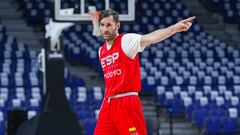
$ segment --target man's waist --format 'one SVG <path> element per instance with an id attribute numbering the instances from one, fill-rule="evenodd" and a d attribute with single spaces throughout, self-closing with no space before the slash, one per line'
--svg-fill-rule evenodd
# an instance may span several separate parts
<path id="1" fill-rule="evenodd" d="M 130 96 L 138 96 L 138 92 L 128 92 L 126 93 L 116 94 L 112 96 L 106 98 L 108 101 L 109 103 L 111 99 L 116 98 L 120 98 Z"/>

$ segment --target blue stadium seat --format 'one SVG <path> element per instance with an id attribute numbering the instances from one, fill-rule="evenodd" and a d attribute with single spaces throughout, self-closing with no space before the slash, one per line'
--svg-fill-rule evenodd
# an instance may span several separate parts
<path id="1" fill-rule="evenodd" d="M 76 62 L 80 61 L 82 56 L 81 53 L 80 48 L 78 47 L 72 47 L 74 48 L 70 49 L 68 53 L 69 57 L 68 57 L 71 61 Z"/>
<path id="2" fill-rule="evenodd" d="M 224 16 L 223 14 L 224 18 L 224 21 L 230 23 L 235 23 L 236 21 L 236 16 L 237 18 L 236 12 L 233 12 L 235 11 L 231 8 L 231 4 L 229 3 L 225 3 L 224 6 Z"/>
<path id="3" fill-rule="evenodd" d="M 87 118 L 90 118 L 91 116 L 90 112 L 87 110 L 82 110 L 84 109 L 80 110 L 76 110 L 77 116 L 79 120 L 83 120 Z"/>
<path id="4" fill-rule="evenodd" d="M 209 113 L 207 109 L 203 108 L 199 109 L 195 109 L 192 113 L 192 120 L 194 125 L 199 128 L 202 128 L 204 123 L 204 119 L 209 116 Z"/>
<path id="5" fill-rule="evenodd" d="M 226 115 L 225 111 L 223 110 L 225 109 L 218 108 L 214 108 L 210 110 L 209 111 L 210 116 L 215 116 L 220 118 Z"/>
<path id="6" fill-rule="evenodd" d="M 68 100 L 69 101 L 71 102 L 73 100 L 72 95 L 72 93 L 74 93 L 71 88 L 72 87 L 65 87 L 65 93 Z"/>
<path id="7" fill-rule="evenodd" d="M 84 80 L 81 79 L 76 77 L 72 77 L 71 81 L 71 85 L 73 88 L 82 87 L 80 86 L 85 86 L 85 84 Z"/>
<path id="8" fill-rule="evenodd" d="M 90 109 L 94 111 L 95 110 L 101 109 L 100 108 L 102 104 L 103 98 L 104 98 L 103 91 L 101 87 L 96 87 L 96 86 L 92 88 L 88 94 L 88 99 L 89 99 L 91 103 L 90 102 L 91 106 L 90 106 L 91 108 Z"/>
<path id="9" fill-rule="evenodd" d="M 7 101 L 4 99 L 0 99 L 0 109 L 3 110 L 7 110 Z M 2 94 L 1 93 L 1 95 L 2 95 Z"/>
<path id="10" fill-rule="evenodd" d="M 84 135 L 93 135 L 94 133 L 94 128 L 96 125 L 96 119 L 94 118 L 88 118 L 83 120 L 84 130 Z"/>
<path id="11" fill-rule="evenodd" d="M 220 117 L 214 116 L 210 116 L 208 117 L 207 117 L 204 119 L 203 130 L 205 134 L 210 135 L 216 135 L 221 133 L 221 122 Z"/>
<path id="12" fill-rule="evenodd" d="M 168 109 L 169 113 L 170 113 L 174 116 L 179 116 L 184 112 L 182 103 L 180 98 L 177 98 L 176 96 L 172 99 L 171 104 L 171 108 Z"/>
<path id="13" fill-rule="evenodd" d="M 39 111 L 40 109 L 40 104 L 39 100 L 35 99 L 30 99 L 29 103 L 30 101 L 28 108 L 30 110 Z"/>
<path id="14" fill-rule="evenodd" d="M 224 98 L 220 96 L 215 98 L 216 103 L 216 107 L 224 109 L 226 109 L 225 102 Z"/>
<path id="15" fill-rule="evenodd" d="M 142 85 L 142 89 L 147 92 L 151 92 L 155 91 L 157 83 L 156 85 L 156 81 L 154 77 L 152 76 L 150 76 L 144 79 L 143 80 Z"/>
<path id="16" fill-rule="evenodd" d="M 187 90 L 189 95 L 193 96 L 193 95 L 197 89 L 196 88 L 193 84 L 192 87 L 190 84 L 188 87 L 187 85 Z"/>
<path id="17" fill-rule="evenodd" d="M 165 91 L 165 87 L 163 86 L 157 86 L 156 91 L 156 98 L 159 103 L 163 103 L 165 99 L 165 94 L 164 96 Z"/>
<path id="18" fill-rule="evenodd" d="M 0 134 L 3 135 L 5 134 L 5 125 L 4 121 L 0 121 Z"/>
<path id="19" fill-rule="evenodd" d="M 236 119 L 228 117 L 228 116 L 224 117 L 221 118 L 222 122 L 222 133 L 227 135 L 227 134 L 231 135 L 229 134 L 233 135 L 237 135 L 238 124 Z"/>
<path id="20" fill-rule="evenodd" d="M 239 110 L 236 108 L 228 108 L 228 112 L 227 110 L 228 114 L 228 116 L 231 118 L 238 118 L 239 116 L 238 112 L 239 114 Z"/>

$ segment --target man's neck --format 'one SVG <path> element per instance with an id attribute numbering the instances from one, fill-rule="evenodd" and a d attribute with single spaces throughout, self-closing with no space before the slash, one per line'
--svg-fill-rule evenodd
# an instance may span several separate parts
<path id="1" fill-rule="evenodd" d="M 112 46 L 114 41 L 116 38 L 116 36 L 117 38 L 119 34 L 116 34 L 115 38 L 114 38 L 111 40 L 106 41 L 106 42 L 108 46 Z"/>

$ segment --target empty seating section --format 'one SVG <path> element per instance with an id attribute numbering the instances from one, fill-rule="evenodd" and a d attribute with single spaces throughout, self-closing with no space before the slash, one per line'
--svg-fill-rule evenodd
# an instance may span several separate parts
<path id="1" fill-rule="evenodd" d="M 224 18 L 224 21 L 230 23 L 238 23 L 239 25 L 240 21 L 240 18 L 239 20 L 240 14 L 240 0 L 201 0 L 199 1 L 203 1 L 208 7 L 211 10 L 215 12 L 218 12 L 222 14 Z"/>
<path id="2" fill-rule="evenodd" d="M 84 128 L 84 131 L 86 135 L 91 135 L 93 134 L 93 130 L 95 126 L 97 118 L 98 118 L 99 110 L 101 106 L 102 101 L 104 96 L 103 94 L 103 90 L 101 87 L 97 87 L 97 86 L 87 90 L 88 89 L 84 86 L 74 87 L 76 88 L 67 87 L 65 88 L 66 94 L 69 101 L 70 105 L 77 114 L 79 120 L 82 120 Z"/>
<path id="3" fill-rule="evenodd" d="M 160 43 L 155 44 L 140 54 L 142 85 L 142 91 L 155 93 L 157 102 L 170 108 L 168 112 L 176 116 L 181 114 L 185 114 L 186 119 L 191 121 L 197 127 L 202 128 L 205 133 L 210 134 L 215 134 L 219 133 L 228 134 L 235 134 L 240 125 L 236 122 L 240 117 L 240 51 L 224 43 L 205 32 L 203 28 L 195 21 L 191 29 L 186 32 L 176 34 L 172 37 Z M 41 91 L 39 85 L 39 73 L 29 65 L 32 65 L 35 57 L 28 53 L 27 47 L 17 42 L 14 38 L 6 36 L 4 26 L 0 27 L 1 53 L 0 59 L 3 63 L 1 68 L 1 96 L 0 104 L 2 108 L 3 115 L 6 106 L 13 107 L 32 105 L 30 110 L 35 110 L 35 107 L 39 105 L 39 100 L 41 100 Z M 166 27 L 180 20 L 192 16 L 189 12 L 180 2 L 180 0 L 153 0 L 145 1 L 137 0 L 137 6 L 136 19 L 134 23 L 123 23 L 119 32 L 135 32 L 141 34 L 147 33 L 159 28 Z M 67 60 L 71 62 L 83 61 L 96 67 L 96 71 L 101 72 L 100 64 L 98 58 L 98 49 L 103 42 L 101 38 L 93 37 L 91 33 L 93 27 L 90 22 L 89 24 L 77 24 L 67 30 L 64 31 L 64 49 Z M 70 104 L 77 113 L 78 117 L 84 121 L 86 127 L 85 132 L 92 135 L 92 131 L 87 128 L 95 125 L 96 119 L 103 97 L 103 89 L 94 86 L 91 90 L 87 90 L 83 81 L 74 77 L 70 79 L 66 77 L 66 94 Z M 35 1 L 29 0 L 21 0 L 23 8 L 27 14 L 27 20 L 32 23 L 36 23 L 40 20 L 42 24 L 47 23 L 47 21 L 52 15 L 51 8 L 54 4 L 49 0 L 39 0 Z M 234 22 L 239 21 L 240 6 L 240 1 L 236 0 L 236 5 L 230 0 L 210 0 L 212 6 L 222 6 L 226 22 Z M 111 6 L 124 12 L 127 6 L 119 0 L 116 0 Z M 65 9 L 80 1 L 75 0 L 65 1 L 61 1 Z M 98 10 L 102 8 L 103 4 L 96 0 L 93 0 L 88 3 L 94 2 Z M 12 59 L 20 57 L 17 61 Z M 22 80 L 23 77 L 30 78 Z M 26 93 L 25 97 L 23 93 Z"/>
<path id="4" fill-rule="evenodd" d="M 0 63 L 1 61 L 0 70 L 0 134 L 4 134 L 5 130 L 5 123 L 7 119 L 7 111 L 14 109 L 23 109 L 28 111 L 28 117 L 29 119 L 37 114 L 40 110 L 41 102 L 43 98 L 42 81 L 42 75 L 39 69 L 38 56 L 37 52 L 33 51 L 29 51 L 26 45 L 17 41 L 17 39 L 6 34 L 6 30 L 2 23 L 0 23 Z M 66 94 L 69 100 L 69 103 L 72 107 L 77 113 L 79 118 L 83 120 L 88 118 L 87 123 L 92 124 L 96 123 L 96 119 L 103 97 L 103 91 L 101 88 L 97 87 L 92 88 L 92 90 L 87 90 L 85 86 L 85 82 L 79 78 L 70 76 L 69 72 L 65 67 L 65 78 Z M 93 125 L 88 128 L 86 132 L 90 134 Z"/>
<path id="5" fill-rule="evenodd" d="M 26 21 L 30 24 L 48 23 L 49 19 L 53 17 L 53 12 L 50 10 L 53 10 L 53 1 L 49 0 L 34 0 L 36 1 L 28 0 L 17 0 L 20 5 L 20 8 L 23 9 L 24 13 L 25 18 L 26 16 Z"/>
<path id="6" fill-rule="evenodd" d="M 0 134 L 3 134 L 5 131 L 4 123 L 7 117 L 7 110 L 16 109 L 27 109 L 29 112 L 29 117 L 35 115 L 39 110 L 40 103 L 42 98 L 41 83 L 41 76 L 38 69 L 39 67 L 37 61 L 37 52 L 33 51 L 29 51 L 27 46 L 25 44 L 18 42 L 16 38 L 6 34 L 6 29 L 0 21 L 0 64 L 1 62 L 0 69 Z"/>
<path id="7" fill-rule="evenodd" d="M 175 35 L 172 37 L 145 50 L 141 55 L 141 69 L 142 75 L 143 91 L 156 92 L 156 97 L 157 101 L 166 106 L 171 108 L 170 113 L 177 116 L 184 112 L 187 119 L 191 121 L 196 126 L 204 129 L 206 133 L 211 132 L 209 129 L 213 130 L 218 129 L 214 132 L 221 132 L 225 133 L 224 128 L 225 124 L 223 118 L 234 119 L 234 121 L 240 117 L 239 115 L 233 118 L 228 114 L 228 110 L 234 108 L 239 112 L 239 90 L 240 85 L 239 76 L 239 56 L 240 51 L 229 46 L 205 32 L 200 25 L 195 22 L 190 31 Z M 140 25 L 147 26 L 142 30 L 141 27 L 136 27 L 136 31 L 151 31 L 153 27 L 159 26 L 157 27 L 167 26 L 177 21 L 176 16 L 179 18 L 184 18 L 191 15 L 179 2 L 172 4 L 173 1 L 168 1 L 154 2 L 153 1 L 140 4 L 144 10 L 143 17 L 141 18 Z M 212 121 L 216 122 L 216 119 L 219 121 L 220 125 L 215 127 L 208 127 L 208 125 L 213 125 L 204 121 Z M 207 118 L 210 117 L 215 116 L 214 113 L 220 113 L 218 118 Z M 174 11 L 178 7 L 177 16 Z M 150 9 L 156 8 L 157 13 Z M 236 133 L 234 128 L 231 132 Z M 153 25 L 155 21 L 157 25 Z"/>

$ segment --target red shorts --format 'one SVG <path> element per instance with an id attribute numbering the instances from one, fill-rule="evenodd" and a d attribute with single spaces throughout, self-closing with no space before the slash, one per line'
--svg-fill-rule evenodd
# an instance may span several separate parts
<path id="1" fill-rule="evenodd" d="M 147 135 L 145 121 L 143 116 L 142 107 L 140 100 L 138 96 L 125 96 L 127 97 L 113 98 L 111 99 L 109 103 L 107 99 L 106 98 L 103 102 L 99 115 L 98 121 L 95 130 L 94 135 Z"/>

